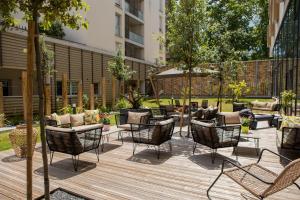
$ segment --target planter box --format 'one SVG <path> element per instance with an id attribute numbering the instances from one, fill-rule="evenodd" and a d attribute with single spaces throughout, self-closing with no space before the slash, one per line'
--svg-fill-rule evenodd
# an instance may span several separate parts
<path id="1" fill-rule="evenodd" d="M 83 196 L 67 190 L 62 188 L 58 188 L 53 190 L 50 192 L 50 200 L 93 200 L 93 199 Z M 43 194 L 43 196 L 37 198 L 34 200 L 43 200 L 45 199 Z"/>

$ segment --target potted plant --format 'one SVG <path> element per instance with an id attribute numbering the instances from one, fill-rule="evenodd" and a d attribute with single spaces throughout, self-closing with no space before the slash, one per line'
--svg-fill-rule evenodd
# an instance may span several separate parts
<path id="1" fill-rule="evenodd" d="M 282 106 L 284 109 L 284 111 L 286 115 L 291 115 L 291 112 L 293 100 L 297 99 L 296 98 L 296 94 L 291 90 L 286 90 L 281 93 L 282 102 Z"/>
<path id="2" fill-rule="evenodd" d="M 249 130 L 249 128 L 251 120 L 250 118 L 243 117 L 241 121 L 241 132 L 245 134 L 248 134 Z"/>
<path id="3" fill-rule="evenodd" d="M 109 131 L 110 129 L 110 121 L 109 117 L 111 117 L 107 114 L 100 114 L 100 123 L 104 124 L 103 125 L 103 131 Z"/>

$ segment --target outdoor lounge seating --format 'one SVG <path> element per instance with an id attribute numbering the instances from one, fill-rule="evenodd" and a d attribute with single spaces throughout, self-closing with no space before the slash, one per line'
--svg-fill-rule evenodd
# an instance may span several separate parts
<path id="1" fill-rule="evenodd" d="M 134 111 L 134 112 L 129 111 L 126 113 L 121 113 L 117 115 L 115 115 L 115 118 L 117 127 L 122 129 L 124 131 L 119 131 L 118 138 L 121 138 L 122 144 L 123 142 L 123 132 L 129 132 L 133 130 L 136 131 L 138 131 L 143 126 L 140 124 L 148 124 L 150 120 L 151 114 L 152 113 L 148 111 L 150 110 L 142 110 L 147 112 L 138 112 Z M 130 125 L 133 124 L 135 125 Z"/>
<path id="2" fill-rule="evenodd" d="M 83 153 L 91 150 L 95 150 L 96 155 L 99 162 L 99 147 L 101 139 L 102 133 L 102 129 L 103 125 L 99 124 L 94 124 L 92 125 L 87 125 L 70 128 L 62 128 L 51 126 L 46 126 L 46 136 L 47 142 L 50 152 L 50 163 L 52 166 L 52 163 L 54 152 L 58 152 L 72 155 L 73 167 L 76 172 L 78 168 L 79 159 L 79 155 Z"/>
<path id="3" fill-rule="evenodd" d="M 219 178 L 224 174 L 233 180 L 238 184 L 248 191 L 253 195 L 259 199 L 263 199 L 288 187 L 294 184 L 299 190 L 300 186 L 294 182 L 300 177 L 300 159 L 292 161 L 285 157 L 267 149 L 263 149 L 260 154 L 258 161 L 255 163 L 244 166 L 239 166 L 231 161 L 229 160 L 224 160 L 222 166 L 221 172 L 212 184 L 207 191 L 207 197 L 211 200 L 209 193 L 212 188 Z M 290 162 L 284 169 L 280 174 L 275 173 L 259 164 L 263 154 L 266 150 L 267 151 L 277 156 L 286 161 Z M 224 170 L 225 164 L 230 164 L 234 166 L 234 168 L 228 170 Z M 299 194 L 300 195 L 300 190 Z"/>
<path id="4" fill-rule="evenodd" d="M 277 141 L 281 149 L 293 149 L 300 150 L 300 117 L 294 116 L 284 116 L 282 119 L 281 123 L 281 127 L 277 131 Z"/>
<path id="5" fill-rule="evenodd" d="M 197 111 L 193 113 L 193 117 L 195 117 L 195 119 L 199 121 L 206 120 L 213 120 L 217 118 L 218 109 L 217 107 L 215 108 L 206 108 L 208 109 L 199 108 Z"/>
<path id="6" fill-rule="evenodd" d="M 192 120 L 191 123 L 191 129 L 193 140 L 194 140 L 193 153 L 194 154 L 197 147 L 197 143 L 211 148 L 212 150 L 211 154 L 212 162 L 213 164 L 215 159 L 215 158 L 218 147 L 219 148 L 233 147 L 237 157 L 236 146 L 237 148 L 238 144 L 240 137 L 241 127 L 240 125 L 224 126 L 215 126 L 215 124 L 211 121 L 202 122 L 200 121 Z"/>
<path id="7" fill-rule="evenodd" d="M 250 104 L 250 106 L 251 110 L 266 111 L 279 111 L 280 108 L 279 99 L 275 98 L 274 97 L 272 102 L 262 102 L 255 100 L 257 101 L 252 101 Z"/>
<path id="8" fill-rule="evenodd" d="M 172 137 L 175 124 L 174 119 L 169 119 L 167 120 L 158 122 L 154 124 L 143 124 L 143 129 L 141 129 L 137 131 L 134 130 L 134 127 L 139 125 L 141 124 L 131 124 L 132 129 L 133 149 L 133 154 L 134 156 L 137 145 L 141 144 L 145 144 L 149 146 L 154 146 L 157 153 L 157 157 L 159 160 L 160 154 L 160 146 L 164 143 L 168 141 L 169 143 L 170 151 L 172 151 L 172 147 L 171 140 Z"/>

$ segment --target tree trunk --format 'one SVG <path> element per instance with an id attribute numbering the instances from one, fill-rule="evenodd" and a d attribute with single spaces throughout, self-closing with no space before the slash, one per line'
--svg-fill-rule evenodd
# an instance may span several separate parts
<path id="1" fill-rule="evenodd" d="M 42 146 L 42 151 L 44 179 L 44 190 L 45 200 L 49 200 L 50 196 L 49 195 L 49 185 L 48 166 L 47 149 L 46 145 L 45 128 L 45 122 L 44 118 L 45 108 L 44 87 L 44 72 L 41 68 L 41 64 L 39 34 L 39 26 L 37 13 L 34 13 L 33 20 L 34 18 L 35 24 L 35 29 L 36 33 L 34 39 L 36 58 L 36 68 L 38 85 L 39 105 L 39 109 L 40 129 L 40 134 Z"/>
<path id="2" fill-rule="evenodd" d="M 186 98 L 187 90 L 186 92 L 187 88 L 187 79 L 185 71 L 184 74 L 185 82 L 183 87 L 184 87 L 183 103 L 183 106 L 182 111 L 180 117 L 180 129 L 179 133 L 180 131 L 180 136 L 182 136 L 182 130 L 184 119 L 184 117 L 183 119 L 186 103 Z"/>
<path id="3" fill-rule="evenodd" d="M 188 112 L 188 133 L 187 137 L 191 136 L 190 135 L 190 129 L 191 113 L 191 103 L 192 95 L 191 91 L 192 87 L 192 69 L 190 66 L 189 71 L 189 97 Z"/>
<path id="4" fill-rule="evenodd" d="M 149 77 L 152 88 L 155 96 L 157 105 L 160 106 L 160 103 L 158 93 L 153 81 L 152 76 Z"/>
<path id="5" fill-rule="evenodd" d="M 27 154 L 26 165 L 27 187 L 27 200 L 31 200 L 32 198 L 32 153 L 33 155 L 32 148 L 33 144 L 32 143 L 32 135 L 33 113 L 32 101 L 33 87 L 33 74 L 34 52 L 34 36 L 35 28 L 33 20 L 29 20 L 28 22 L 28 26 L 27 47 L 27 88 L 26 101 L 27 99 L 26 105 L 27 109 L 26 110 L 26 114 L 27 136 Z"/>

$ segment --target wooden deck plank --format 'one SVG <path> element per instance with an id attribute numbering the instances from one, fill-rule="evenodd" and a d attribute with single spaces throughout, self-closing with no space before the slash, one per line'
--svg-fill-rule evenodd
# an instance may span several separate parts
<path id="1" fill-rule="evenodd" d="M 235 160 L 235 155 L 232 155 L 232 148 L 221 149 L 215 163 L 211 164 L 209 148 L 199 147 L 194 156 L 192 153 L 192 140 L 184 138 L 175 137 L 172 139 L 173 147 L 173 151 L 171 154 L 166 146 L 161 155 L 161 159 L 157 160 L 156 156 L 154 151 L 146 148 L 146 146 L 139 146 L 135 155 L 132 157 L 132 145 L 128 138 L 124 144 L 116 140 L 116 135 L 112 135 L 109 144 L 105 145 L 105 150 L 100 156 L 100 162 L 98 163 L 94 152 L 89 152 L 81 155 L 80 172 L 74 172 L 70 156 L 65 154 L 55 153 L 53 163 L 49 168 L 51 188 L 62 187 L 82 194 L 94 199 L 122 200 L 159 199 L 163 200 L 202 199 L 207 199 L 206 194 L 206 190 L 220 172 L 221 163 L 223 158 L 229 158 Z M 26 191 L 26 164 L 25 160 L 14 162 L 15 161 L 7 162 L 8 158 L 12 158 L 13 151 L 9 150 L 0 153 L 0 199 L 24 199 Z M 214 199 L 230 200 L 241 199 L 240 192 L 247 192 L 224 175 L 212 190 L 211 194 Z M 34 154 L 33 164 L 34 170 L 33 181 L 34 179 L 34 192 L 35 198 L 43 193 L 42 158 L 39 147 Z M 277 152 L 275 129 L 260 129 L 259 132 L 262 138 L 260 143 L 261 147 L 265 147 Z M 274 195 L 270 198 L 275 200 L 288 199 L 295 200 L 300 198 L 300 191 L 296 188 L 292 186 Z M 262 162 L 263 165 L 277 172 L 284 168 L 279 159 L 267 153 Z M 257 157 L 254 150 L 241 147 L 241 152 L 238 161 L 242 164 L 248 164 L 256 161 Z M 300 157 L 299 154 L 292 153 L 288 156 L 294 157 Z"/>

